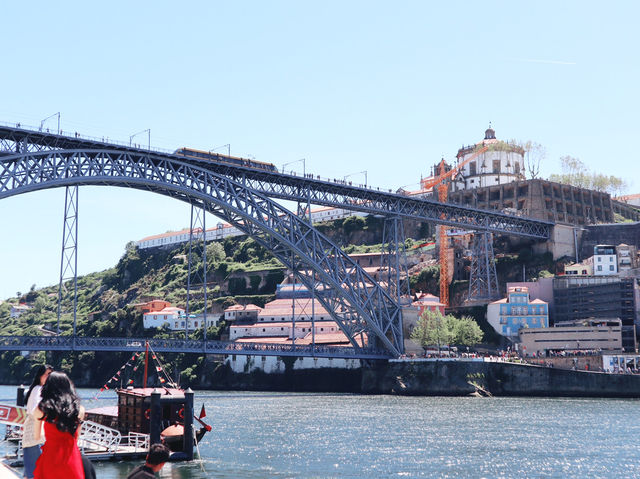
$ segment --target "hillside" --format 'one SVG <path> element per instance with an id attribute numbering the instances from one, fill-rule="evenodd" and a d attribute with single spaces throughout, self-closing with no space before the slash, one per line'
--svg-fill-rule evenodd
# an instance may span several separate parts
<path id="1" fill-rule="evenodd" d="M 184 338 L 184 333 L 167 330 L 143 330 L 142 315 L 133 305 L 156 298 L 166 300 L 177 306 L 186 307 L 187 259 L 188 245 L 139 250 L 134 243 L 129 243 L 117 265 L 110 269 L 78 278 L 77 334 L 81 336 L 104 337 L 135 337 Z M 261 306 L 273 299 L 276 287 L 283 280 L 285 271 L 281 263 L 251 238 L 237 237 L 209 243 L 207 247 L 208 314 L 221 315 L 229 305 L 253 303 Z M 129 355 L 124 353 L 40 353 L 23 357 L 19 352 L 3 352 L 0 356 L 0 379 L 6 383 L 28 382 L 33 364 L 46 361 L 69 374 L 80 385 L 98 386 L 125 362 Z M 54 335 L 57 328 L 57 285 L 40 289 L 33 288 L 19 298 L 15 297 L 0 305 L 0 335 Z M 347 219 L 318 224 L 318 228 L 342 246 L 347 254 L 380 251 L 383 223 L 381 219 L 373 217 L 351 217 Z M 524 264 L 528 279 L 552 273 L 556 266 L 549 256 L 535 257 L 527 246 L 518 252 L 498 253 L 497 268 L 501 288 L 509 281 L 520 280 Z M 434 260 L 418 261 L 414 252 L 409 263 L 414 265 L 410 281 L 411 290 L 438 294 L 439 268 Z M 204 359 L 183 354 L 164 355 L 186 386 L 201 375 Z M 69 281 L 63 294 L 60 335 L 72 335 L 73 286 Z M 454 281 L 451 298 L 460 305 L 465 298 L 468 281 Z M 218 326 L 209 328 L 207 337 L 213 339 L 224 337 L 228 327 L 222 320 Z M 27 303 L 32 308 L 16 319 L 10 318 L 11 304 Z M 405 227 L 417 238 L 430 229 L 423 224 L 418 223 Z M 202 312 L 203 300 L 197 294 L 192 297 L 190 310 L 195 313 Z M 412 247 L 425 241 L 407 239 L 406 244 L 408 252 L 416 251 Z M 191 266 L 196 274 L 204 267 L 199 260 Z M 478 321 L 482 325 L 482 313 L 476 312 Z M 203 334 L 197 331 L 191 337 L 198 338 Z"/>

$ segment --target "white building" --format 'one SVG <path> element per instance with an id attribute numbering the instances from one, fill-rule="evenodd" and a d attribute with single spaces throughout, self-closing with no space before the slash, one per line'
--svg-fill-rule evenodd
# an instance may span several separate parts
<path id="1" fill-rule="evenodd" d="M 524 151 L 522 147 L 496 139 L 494 130 L 490 127 L 486 130 L 484 139 L 479 143 L 461 148 L 457 154 L 458 163 L 462 163 L 475 153 L 478 149 L 487 146 L 489 150 L 481 154 L 463 167 L 451 186 L 453 191 L 498 185 L 525 179 Z"/>
<path id="2" fill-rule="evenodd" d="M 256 321 L 258 317 L 258 313 L 263 309 L 253 304 L 243 305 L 237 304 L 225 309 L 224 314 L 225 321 Z"/>
<path id="3" fill-rule="evenodd" d="M 143 249 L 184 243 L 189 241 L 189 229 L 185 229 L 175 232 L 171 232 L 150 236 L 139 240 L 136 244 L 139 249 Z M 351 216 L 366 216 L 366 214 L 361 212 L 355 212 L 339 208 L 324 207 L 313 210 L 311 214 L 312 222 L 330 221 Z M 220 222 L 214 228 L 206 229 L 206 241 L 221 240 L 226 238 L 244 235 L 245 233 L 236 227 L 225 223 Z"/>
<path id="4" fill-rule="evenodd" d="M 186 327 L 191 331 L 204 328 L 204 319 L 203 315 L 190 315 L 187 327 L 187 318 L 184 309 L 175 307 L 167 307 L 160 311 L 148 312 L 143 315 L 143 326 L 145 329 L 154 328 L 161 328 L 166 327 L 173 331 L 184 331 Z M 219 318 L 215 315 L 207 315 L 207 327 L 216 326 Z"/>
<path id="5" fill-rule="evenodd" d="M 232 355 L 226 357 L 226 362 L 235 373 L 248 373 L 254 370 L 261 370 L 267 373 L 285 373 L 285 365 L 280 356 L 260 356 Z M 293 365 L 293 370 L 328 368 L 355 369 L 361 367 L 361 362 L 357 359 L 327 358 L 319 358 L 305 357 L 296 359 Z"/>
<path id="6" fill-rule="evenodd" d="M 278 322 L 260 323 L 239 325 L 235 324 L 230 327 L 230 340 L 236 340 L 242 338 L 280 338 L 284 340 L 291 339 L 294 335 L 294 330 L 296 339 L 308 337 L 313 331 L 317 335 L 322 335 L 332 333 L 342 333 L 337 324 L 333 321 L 320 321 L 316 322 L 306 321 L 296 321 L 294 328 L 294 323 L 290 321 Z M 287 343 L 287 341 L 282 341 L 282 343 Z"/>
<path id="7" fill-rule="evenodd" d="M 594 248 L 593 262 L 594 268 L 594 276 L 601 276 L 618 275 L 618 262 L 616 252 L 616 247 L 613 245 L 596 245 Z"/>

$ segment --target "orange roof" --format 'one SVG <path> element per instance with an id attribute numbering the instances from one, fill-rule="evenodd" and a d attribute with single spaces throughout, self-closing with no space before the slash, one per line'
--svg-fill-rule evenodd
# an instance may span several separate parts
<path id="1" fill-rule="evenodd" d="M 292 327 L 293 321 L 275 321 L 273 322 L 262 322 L 244 325 L 232 325 L 231 328 L 246 329 L 257 329 L 269 327 Z M 319 321 L 315 323 L 316 330 L 319 327 L 325 328 L 338 327 L 336 321 Z M 307 328 L 311 326 L 311 321 L 296 321 L 296 329 L 301 328 Z"/>

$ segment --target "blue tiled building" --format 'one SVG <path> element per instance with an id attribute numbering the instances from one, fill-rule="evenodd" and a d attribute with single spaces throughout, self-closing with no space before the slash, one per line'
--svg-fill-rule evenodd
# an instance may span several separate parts
<path id="1" fill-rule="evenodd" d="M 507 297 L 489 304 L 487 308 L 487 319 L 490 325 L 501 335 L 514 340 L 518 337 L 518 331 L 522 328 L 545 328 L 549 326 L 548 303 L 538 299 L 530 300 L 528 288 L 524 287 L 513 287 L 509 288 Z"/>

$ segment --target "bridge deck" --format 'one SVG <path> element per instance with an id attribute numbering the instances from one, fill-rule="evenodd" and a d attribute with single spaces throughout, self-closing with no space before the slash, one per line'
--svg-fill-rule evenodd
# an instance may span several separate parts
<path id="1" fill-rule="evenodd" d="M 104 139 L 84 138 L 76 135 L 72 136 L 16 127 L 0 125 L 0 151 L 6 154 L 15 154 L 22 151 L 69 150 L 81 149 L 121 151 L 137 155 L 141 154 L 193 164 L 241 182 L 269 197 L 287 200 L 307 202 L 317 205 L 330 206 L 375 214 L 392 215 L 471 229 L 484 230 L 542 239 L 550 239 L 553 223 L 536 219 L 509 215 L 503 213 L 450 204 L 443 204 L 431 199 L 417 198 L 369 187 L 344 184 L 340 182 L 315 178 L 311 175 L 298 176 L 271 171 L 266 171 L 224 163 L 225 155 L 215 154 L 220 163 L 177 155 L 169 151 L 151 150 L 118 144 Z"/>
<path id="2" fill-rule="evenodd" d="M 143 351 L 145 342 L 148 341 L 151 348 L 157 352 L 232 355 L 247 355 L 336 358 L 349 359 L 386 359 L 390 357 L 388 352 L 379 350 L 365 349 L 356 350 L 352 347 L 347 347 L 283 345 L 256 343 L 249 344 L 224 341 L 198 340 L 130 338 L 103 338 L 60 336 L 45 336 L 41 337 L 27 336 L 0 336 L 0 350 L 25 351 L 115 351 L 130 352 Z"/>

